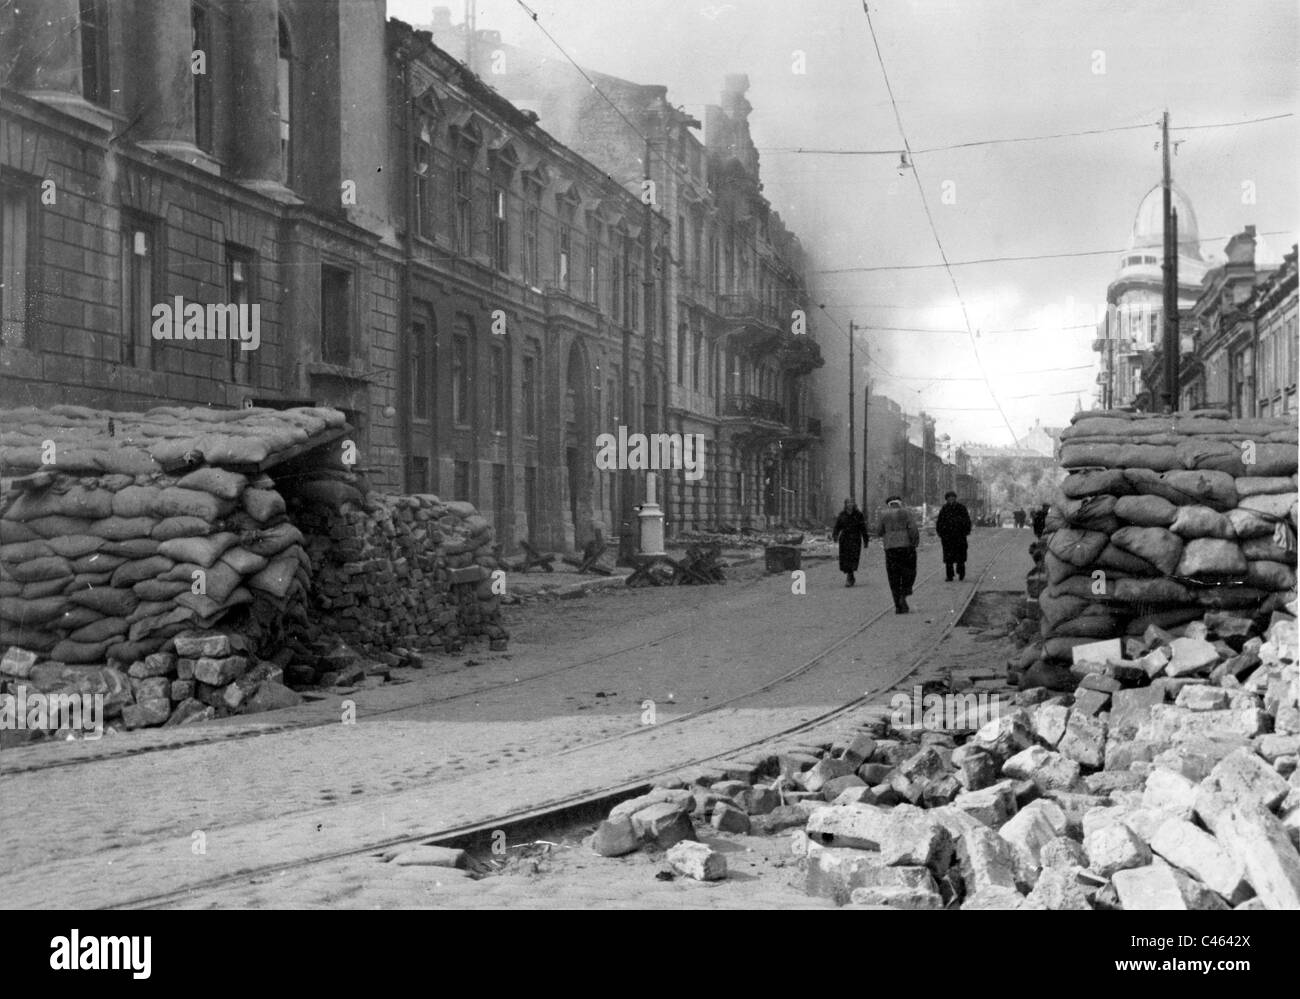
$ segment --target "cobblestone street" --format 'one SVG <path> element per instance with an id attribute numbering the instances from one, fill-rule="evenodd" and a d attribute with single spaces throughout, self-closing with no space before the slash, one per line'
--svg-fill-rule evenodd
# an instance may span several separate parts
<path id="1" fill-rule="evenodd" d="M 849 633 L 869 615 L 891 607 L 876 549 L 869 549 L 858 588 L 846 589 L 832 562 L 807 565 L 808 595 L 792 595 L 789 575 L 765 576 L 758 565 L 741 570 L 722 588 L 604 589 L 584 598 L 512 607 L 510 653 L 431 658 L 427 669 L 400 673 L 408 682 L 333 696 L 284 711 L 179 730 L 128 734 L 80 744 L 46 744 L 3 754 L 0 777 L 10 800 L 41 800 L 40 809 L 6 812 L 0 826 L 7 845 L 4 877 L 11 905 L 114 905 L 250 870 L 305 861 L 479 822 L 678 767 L 802 722 L 869 690 L 882 694 L 943 627 L 985 566 L 984 589 L 1015 590 L 1029 532 L 985 531 L 973 538 L 970 582 L 945 584 L 935 549 L 925 548 L 911 616 L 886 615 L 802 676 L 691 722 L 675 720 L 786 674 Z M 197 894 L 191 904 L 452 905 L 550 899 L 550 904 L 579 904 L 582 884 L 610 904 L 634 904 L 643 880 L 607 880 L 600 861 L 578 850 L 558 851 L 542 865 L 575 891 L 518 872 L 460 886 L 446 897 L 428 895 L 429 880 L 358 855 Z M 764 904 L 762 898 L 727 902 L 728 894 L 700 889 L 701 904 Z M 759 843 L 753 859 L 773 865 L 781 858 Z M 356 724 L 341 724 L 344 700 L 356 702 Z M 667 885 L 661 904 L 679 905 L 681 886 Z M 644 701 L 655 701 L 655 725 L 643 725 Z M 123 749 L 152 744 L 159 750 L 122 756 Z M 924 664 L 928 674 L 946 665 L 942 654 Z M 989 673 L 1000 672 L 1003 662 L 989 649 Z M 764 878 L 762 892 L 778 891 Z"/>

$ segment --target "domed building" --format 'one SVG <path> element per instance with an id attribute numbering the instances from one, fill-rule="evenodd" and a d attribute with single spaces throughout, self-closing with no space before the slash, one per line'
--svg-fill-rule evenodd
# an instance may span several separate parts
<path id="1" fill-rule="evenodd" d="M 1163 186 L 1157 183 L 1142 197 L 1132 226 L 1127 247 L 1120 260 L 1117 273 L 1107 288 L 1107 317 L 1099 326 L 1094 348 L 1101 353 L 1101 405 L 1116 408 L 1128 406 L 1151 409 L 1158 400 L 1152 400 L 1142 381 L 1142 369 L 1160 345 L 1163 328 Z M 1185 193 L 1175 184 L 1170 195 L 1178 226 L 1178 305 L 1181 313 L 1196 303 L 1209 264 L 1202 255 L 1196 212 Z"/>

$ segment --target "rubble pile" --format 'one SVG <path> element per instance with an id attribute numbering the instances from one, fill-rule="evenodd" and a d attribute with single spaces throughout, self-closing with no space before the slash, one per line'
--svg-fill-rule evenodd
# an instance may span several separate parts
<path id="1" fill-rule="evenodd" d="M 1295 617 L 1279 611 L 1261 635 L 1252 620 L 1214 611 L 1175 635 L 1153 626 L 1121 655 L 1118 639 L 1101 643 L 1073 667 L 1081 683 L 1076 693 L 1053 693 L 1041 687 L 1012 694 L 979 729 L 916 730 L 873 721 L 833 745 L 792 746 L 695 775 L 665 780 L 645 796 L 616 805 L 588 842 L 602 856 L 620 856 L 642 848 L 663 850 L 675 873 L 699 879 L 726 878 L 725 857 L 697 839 L 696 824 L 717 832 L 790 835 L 808 893 L 861 907 L 995 909 L 1300 909 L 1300 678 Z"/>
<path id="2" fill-rule="evenodd" d="M 471 504 L 425 494 L 395 496 L 373 493 L 367 495 L 331 488 L 338 483 L 317 481 L 289 493 L 296 522 L 306 534 L 306 551 L 313 567 L 312 612 L 320 627 L 342 637 L 352 647 L 374 655 L 411 650 L 459 651 L 467 639 L 485 636 L 492 650 L 505 650 L 508 636 L 501 623 L 501 596 L 493 590 L 492 571 L 498 568 L 491 527 Z"/>
<path id="3" fill-rule="evenodd" d="M 1038 598 L 1041 621 L 1042 657 L 1049 662 L 1069 662 L 1071 647 L 1101 638 L 1142 635 L 1149 625 L 1174 626 L 1199 618 L 1208 609 L 1257 609 L 1266 614 L 1294 599 L 1296 588 L 1297 429 L 1294 421 L 1279 419 L 1231 420 L 1213 410 L 1193 413 L 1148 416 L 1114 412 L 1076 414 L 1072 426 L 1062 433 L 1061 464 L 1070 470 L 1046 524 Z"/>

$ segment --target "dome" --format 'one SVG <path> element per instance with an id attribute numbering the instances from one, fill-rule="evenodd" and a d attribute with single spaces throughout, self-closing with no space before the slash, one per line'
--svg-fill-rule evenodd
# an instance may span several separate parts
<path id="1" fill-rule="evenodd" d="M 1129 249 L 1154 249 L 1161 252 L 1163 246 L 1163 192 L 1161 184 L 1157 184 L 1149 190 L 1140 203 L 1131 231 Z M 1177 215 L 1179 246 L 1179 255 L 1196 260 L 1201 260 L 1199 231 L 1195 213 L 1190 201 L 1177 185 L 1173 185 L 1171 193 L 1172 206 Z"/>

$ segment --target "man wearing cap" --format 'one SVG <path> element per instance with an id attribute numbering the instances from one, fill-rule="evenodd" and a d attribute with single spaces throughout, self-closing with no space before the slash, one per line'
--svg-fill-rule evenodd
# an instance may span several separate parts
<path id="1" fill-rule="evenodd" d="M 947 581 L 953 581 L 955 568 L 957 579 L 964 580 L 967 555 L 967 538 L 972 529 L 969 513 L 964 505 L 959 503 L 955 492 L 950 491 L 945 494 L 945 502 L 936 519 L 936 532 L 941 542 Z"/>
<path id="2" fill-rule="evenodd" d="M 911 515 L 903 506 L 901 497 L 892 496 L 887 499 L 887 508 L 881 515 L 878 532 L 885 550 L 886 570 L 897 613 L 909 613 L 906 596 L 911 594 L 917 571 L 916 551 L 920 538 L 919 531 Z"/>

